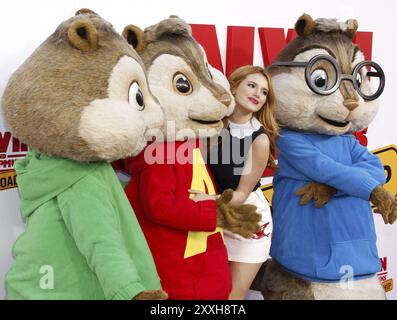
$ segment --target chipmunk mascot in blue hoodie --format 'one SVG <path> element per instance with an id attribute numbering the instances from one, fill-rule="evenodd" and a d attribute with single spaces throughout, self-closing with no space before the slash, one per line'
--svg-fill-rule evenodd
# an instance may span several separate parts
<path id="1" fill-rule="evenodd" d="M 295 28 L 298 35 L 277 57 L 270 68 L 277 97 L 276 116 L 283 128 L 277 141 L 278 151 L 278 170 L 274 178 L 273 214 L 274 227 L 271 251 L 272 260 L 268 263 L 261 284 L 261 291 L 266 299 L 385 299 L 385 292 L 376 274 L 382 269 L 377 250 L 374 220 L 370 202 L 374 204 L 386 223 L 393 223 L 397 216 L 397 201 L 383 186 L 385 179 L 384 169 L 379 158 L 362 146 L 352 133 L 368 127 L 378 111 L 378 98 L 382 93 L 385 82 L 384 72 L 379 65 L 372 61 L 365 61 L 363 51 L 352 41 L 358 27 L 357 21 L 353 19 L 343 22 L 332 19 L 314 19 L 305 14 L 298 19 Z"/>

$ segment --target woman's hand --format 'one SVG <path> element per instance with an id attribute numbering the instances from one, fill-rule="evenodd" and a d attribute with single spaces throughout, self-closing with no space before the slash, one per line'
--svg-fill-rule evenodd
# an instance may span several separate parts
<path id="1" fill-rule="evenodd" d="M 210 195 L 206 194 L 199 190 L 190 189 L 187 191 L 191 194 L 192 194 L 196 195 L 192 198 L 190 199 L 196 202 L 210 200 L 214 200 L 214 201 L 219 197 L 215 195 Z"/>

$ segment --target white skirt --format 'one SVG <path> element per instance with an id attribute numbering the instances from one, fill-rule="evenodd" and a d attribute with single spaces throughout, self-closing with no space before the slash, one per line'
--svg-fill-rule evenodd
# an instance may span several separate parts
<path id="1" fill-rule="evenodd" d="M 254 205 L 257 207 L 257 211 L 262 217 L 259 223 L 262 229 L 250 239 L 243 238 L 239 235 L 224 229 L 224 239 L 228 254 L 229 261 L 248 263 L 262 263 L 268 259 L 270 249 L 273 226 L 270 208 L 268 202 L 264 196 L 261 189 L 257 187 L 256 191 L 252 192 L 244 203 Z"/>

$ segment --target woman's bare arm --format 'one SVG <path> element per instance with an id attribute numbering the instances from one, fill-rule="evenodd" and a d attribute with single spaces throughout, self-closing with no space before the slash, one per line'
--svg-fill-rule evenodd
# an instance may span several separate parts
<path id="1" fill-rule="evenodd" d="M 247 156 L 240 180 L 237 188 L 234 193 L 233 197 L 230 203 L 233 204 L 240 204 L 244 203 L 261 177 L 263 172 L 267 165 L 269 157 L 270 141 L 266 134 L 261 134 L 255 139 L 248 152 Z"/>

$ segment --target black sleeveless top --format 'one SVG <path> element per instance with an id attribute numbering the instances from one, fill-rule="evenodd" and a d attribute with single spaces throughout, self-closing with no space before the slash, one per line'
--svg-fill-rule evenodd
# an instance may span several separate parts
<path id="1" fill-rule="evenodd" d="M 249 149 L 256 138 L 261 134 L 265 133 L 263 126 L 250 134 L 240 138 L 231 135 L 230 126 L 223 130 L 217 144 L 211 148 L 207 158 L 207 162 L 213 176 L 219 195 L 225 190 L 228 189 L 236 190 L 238 186 L 247 156 Z M 259 180 L 258 182 L 252 191 L 255 191 L 260 185 Z"/>

